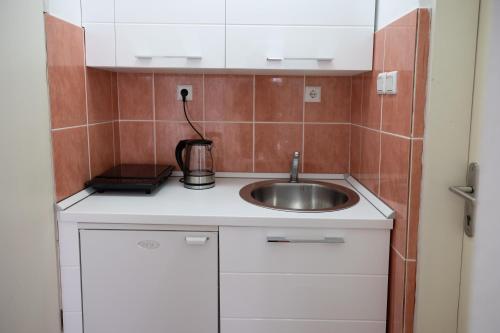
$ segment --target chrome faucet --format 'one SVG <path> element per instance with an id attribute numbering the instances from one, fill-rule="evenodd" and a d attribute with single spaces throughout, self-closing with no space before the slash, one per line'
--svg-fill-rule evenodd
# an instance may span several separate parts
<path id="1" fill-rule="evenodd" d="M 300 182 L 299 181 L 298 175 L 299 171 L 299 166 L 300 156 L 300 152 L 297 151 L 296 153 L 295 151 L 292 157 L 290 174 L 290 178 L 289 182 L 294 183 Z"/>

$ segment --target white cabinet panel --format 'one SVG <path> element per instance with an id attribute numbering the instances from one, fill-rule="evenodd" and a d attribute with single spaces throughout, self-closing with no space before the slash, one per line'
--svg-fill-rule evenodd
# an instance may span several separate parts
<path id="1" fill-rule="evenodd" d="M 225 24 L 225 0 L 144 0 L 140 1 L 136 0 L 115 0 L 116 22 L 123 23 L 177 23 L 200 24 Z"/>
<path id="2" fill-rule="evenodd" d="M 149 25 L 127 24 L 116 24 L 116 66 L 121 67 L 178 68 L 224 68 L 225 52 L 225 34 L 223 25 Z"/>
<path id="3" fill-rule="evenodd" d="M 115 67 L 115 28 L 113 23 L 89 23 L 85 25 L 85 34 L 86 56 L 86 62 L 87 66 L 102 67 Z"/>
<path id="4" fill-rule="evenodd" d="M 374 26 L 375 8 L 375 0 L 327 0 L 255 0 L 251 1 L 247 0 L 226 0 L 226 12 L 227 24 L 256 24 L 279 25 L 338 25 L 351 26 L 355 25 Z"/>
<path id="5" fill-rule="evenodd" d="M 114 0 L 81 0 L 82 14 L 82 20 L 83 24 L 88 23 L 114 23 Z"/>
<path id="6" fill-rule="evenodd" d="M 129 333 L 145 332 L 152 333 L 163 333 L 167 332 L 190 333 L 195 332 L 218 333 L 218 268 L 217 251 L 218 241 L 216 232 L 146 231 L 90 230 L 80 230 L 82 277 L 83 319 L 85 333 L 108 333 L 112 332 Z M 205 243 L 193 245 L 187 243 L 188 237 L 208 237 Z"/>
<path id="7" fill-rule="evenodd" d="M 290 229 L 250 228 L 220 227 L 220 272 L 236 273 L 255 272 L 284 273 L 331 273 L 354 274 L 388 274 L 389 230 L 357 230 L 349 229 L 341 230 Z M 340 237 L 344 238 L 344 243 L 336 244 L 279 243 L 267 243 L 267 236 L 276 236 L 294 239 L 313 240 L 328 237 Z"/>
<path id="8" fill-rule="evenodd" d="M 306 333 L 361 333 L 385 333 L 385 322 L 381 321 L 334 321 L 330 320 L 326 321 L 312 320 L 290 320 L 284 319 L 280 320 L 272 319 L 227 319 L 221 319 L 221 333 Z"/>
<path id="9" fill-rule="evenodd" d="M 233 26 L 226 27 L 226 64 L 227 68 L 244 69 L 286 69 L 309 70 L 371 70 L 372 66 L 373 38 L 373 29 L 369 27 L 296 27 L 290 26 L 286 27 L 280 26 Z"/>
<path id="10" fill-rule="evenodd" d="M 384 321 L 386 316 L 387 276 L 336 275 L 314 274 L 235 274 L 221 273 L 220 278 L 220 296 L 221 318 L 254 318 L 277 319 L 347 320 L 363 320 Z"/>

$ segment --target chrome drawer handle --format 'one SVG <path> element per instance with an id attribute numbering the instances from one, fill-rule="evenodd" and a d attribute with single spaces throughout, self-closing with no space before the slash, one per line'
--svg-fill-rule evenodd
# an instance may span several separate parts
<path id="1" fill-rule="evenodd" d="M 183 58 L 190 60 L 201 60 L 203 56 L 199 55 L 190 55 L 186 56 L 178 55 L 136 55 L 135 57 L 139 59 L 143 59 L 162 58 L 171 58 L 173 59 L 178 58 L 182 59 Z"/>
<path id="2" fill-rule="evenodd" d="M 335 59 L 332 57 L 266 57 L 267 61 L 274 61 L 293 60 L 315 60 L 319 62 L 331 62 Z"/>
<path id="3" fill-rule="evenodd" d="M 187 244 L 190 245 L 202 245 L 206 244 L 209 239 L 209 237 L 207 236 L 186 236 L 185 239 Z"/>
<path id="4" fill-rule="evenodd" d="M 345 243 L 345 241 L 344 237 L 326 237 L 319 239 L 291 239 L 286 237 L 274 236 L 267 236 L 267 242 L 270 243 L 291 243 L 314 244 L 338 244 Z"/>

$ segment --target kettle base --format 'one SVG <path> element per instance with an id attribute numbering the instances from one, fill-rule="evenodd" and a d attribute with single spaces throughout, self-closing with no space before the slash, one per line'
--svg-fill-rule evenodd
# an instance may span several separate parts
<path id="1" fill-rule="evenodd" d="M 207 189 L 215 187 L 215 182 L 208 184 L 188 184 L 184 183 L 184 187 L 188 189 L 199 190 Z"/>

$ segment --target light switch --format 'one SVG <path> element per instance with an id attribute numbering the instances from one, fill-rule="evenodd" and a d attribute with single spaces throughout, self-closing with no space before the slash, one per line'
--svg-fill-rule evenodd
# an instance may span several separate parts
<path id="1" fill-rule="evenodd" d="M 318 103 L 321 102 L 321 87 L 319 86 L 306 86 L 305 88 L 304 101 L 307 102 L 314 102 Z"/>
<path id="2" fill-rule="evenodd" d="M 397 81 L 398 73 L 397 71 L 394 71 L 386 73 L 386 79 L 385 90 L 386 94 L 396 94 L 397 92 Z"/>
<path id="3" fill-rule="evenodd" d="M 377 94 L 384 94 L 386 90 L 386 73 L 379 73 L 377 79 Z"/>

